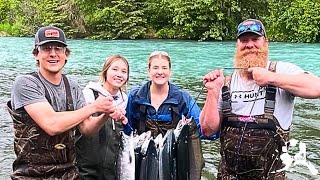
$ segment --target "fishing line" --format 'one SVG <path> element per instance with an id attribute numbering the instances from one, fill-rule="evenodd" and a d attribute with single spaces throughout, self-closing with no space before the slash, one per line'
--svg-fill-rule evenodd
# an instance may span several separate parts
<path id="1" fill-rule="evenodd" d="M 248 122 L 249 121 L 246 121 L 244 127 L 242 129 L 242 133 L 237 146 L 236 148 L 238 148 L 237 151 L 236 167 L 236 174 L 237 172 L 236 176 L 238 176 L 238 169 L 239 161 L 240 149 L 243 139 L 245 130 L 247 126 Z M 260 87 L 262 86 L 259 86 L 257 96 L 255 98 L 252 106 L 249 113 L 249 118 L 251 118 L 252 111 L 257 99 L 259 93 L 262 88 Z"/>
<path id="2" fill-rule="evenodd" d="M 195 99 L 195 100 L 188 112 L 187 115 L 187 117 L 193 108 L 195 104 L 199 99 L 200 95 L 204 92 L 204 87 L 206 86 L 202 85 L 202 87 L 200 91 Z M 234 69 L 232 70 L 241 69 L 247 69 L 249 68 L 234 67 L 224 67 L 222 68 L 216 68 L 219 69 Z"/>
<path id="3" fill-rule="evenodd" d="M 232 70 L 243 69 L 247 69 L 249 68 L 236 67 L 224 67 L 219 69 L 221 69 Z"/>
<path id="4" fill-rule="evenodd" d="M 202 87 L 200 91 L 195 99 L 194 103 L 192 105 L 187 114 L 187 118 L 189 114 L 198 100 L 201 94 L 203 93 L 204 89 L 205 86 L 203 84 Z"/>
<path id="5" fill-rule="evenodd" d="M 195 100 L 188 112 L 187 115 L 187 117 L 193 108 L 195 104 L 199 99 L 200 95 L 203 93 L 204 89 L 205 86 L 203 85 L 200 91 L 195 99 Z M 247 69 L 249 68 L 235 67 L 223 67 L 219 68 L 219 67 L 215 69 L 219 69 L 234 70 L 239 70 L 244 69 L 242 70 Z M 259 89 L 258 92 L 260 89 L 259 87 Z"/>

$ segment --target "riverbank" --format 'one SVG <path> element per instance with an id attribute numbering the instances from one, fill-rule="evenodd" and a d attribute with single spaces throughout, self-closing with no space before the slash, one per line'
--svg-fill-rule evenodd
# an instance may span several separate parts
<path id="1" fill-rule="evenodd" d="M 4 31 L 0 31 L 0 37 L 10 37 L 10 35 L 6 32 Z"/>

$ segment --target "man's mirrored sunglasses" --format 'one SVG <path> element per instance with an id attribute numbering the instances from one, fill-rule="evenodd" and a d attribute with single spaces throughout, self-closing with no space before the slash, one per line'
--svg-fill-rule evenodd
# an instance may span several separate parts
<path id="1" fill-rule="evenodd" d="M 50 46 L 46 45 L 42 45 L 44 46 L 39 46 L 39 49 L 44 52 L 46 53 L 50 53 L 53 49 L 55 52 L 55 53 L 60 54 L 62 54 L 66 52 L 66 47 L 61 46 L 49 45 Z"/>
<path id="2" fill-rule="evenodd" d="M 257 24 L 246 24 L 248 25 L 241 24 L 238 28 L 238 34 L 242 33 L 243 32 L 250 30 L 251 31 L 257 32 L 263 34 L 264 34 L 262 30 L 262 29 L 261 25 Z"/>

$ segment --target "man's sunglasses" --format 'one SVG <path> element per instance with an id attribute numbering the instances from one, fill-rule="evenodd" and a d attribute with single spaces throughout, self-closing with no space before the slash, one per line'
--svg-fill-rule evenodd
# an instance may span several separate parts
<path id="1" fill-rule="evenodd" d="M 246 25 L 243 24 L 239 25 L 238 29 L 238 33 L 236 34 L 240 34 L 241 33 L 249 30 L 255 32 L 259 33 L 264 35 L 264 33 L 261 25 L 259 24 L 248 24 Z"/>

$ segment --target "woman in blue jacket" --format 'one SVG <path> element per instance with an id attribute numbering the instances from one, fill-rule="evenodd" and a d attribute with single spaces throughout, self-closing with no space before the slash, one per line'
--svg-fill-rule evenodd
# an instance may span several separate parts
<path id="1" fill-rule="evenodd" d="M 127 114 L 129 124 L 133 129 L 137 130 L 138 134 L 151 130 L 154 137 L 160 133 L 164 136 L 168 129 L 175 128 L 179 120 L 182 119 L 182 115 L 188 118 L 194 117 L 193 118 L 200 133 L 200 122 L 199 124 L 200 109 L 188 92 L 181 90 L 175 85 L 169 82 L 172 73 L 171 70 L 171 59 L 167 52 L 161 51 L 153 51 L 148 58 L 148 73 L 150 80 L 141 87 L 133 88 L 130 92 L 128 97 Z M 130 131 L 127 125 L 126 131 Z"/>
<path id="2" fill-rule="evenodd" d="M 128 134 L 133 128 L 139 134 L 150 130 L 154 138 L 160 133 L 164 136 L 166 134 L 167 130 L 175 128 L 182 117 L 191 118 L 195 121 L 191 123 L 191 128 L 189 132 L 189 137 L 192 142 L 187 148 L 191 148 L 189 150 L 184 152 L 191 152 L 186 156 L 190 158 L 185 158 L 181 156 L 184 162 L 180 161 L 178 157 L 177 158 L 176 164 L 171 167 L 178 167 L 167 177 L 166 175 L 165 179 L 171 179 L 172 175 L 176 173 L 178 179 L 189 179 L 200 180 L 201 176 L 201 171 L 204 165 L 201 149 L 201 143 L 199 137 L 202 134 L 199 121 L 200 111 L 199 107 L 189 93 L 180 89 L 175 85 L 169 82 L 172 73 L 171 70 L 171 59 L 167 52 L 157 51 L 151 53 L 148 59 L 148 73 L 150 80 L 142 86 L 131 90 L 128 96 L 127 115 L 128 123 L 125 128 Z M 139 166 L 141 163 L 138 158 L 136 166 L 136 179 L 144 176 L 144 170 L 152 167 Z M 189 164 L 186 166 L 177 165 L 178 163 Z M 127 127 L 132 127 L 131 130 Z M 147 169 L 145 172 L 150 172 Z"/>

